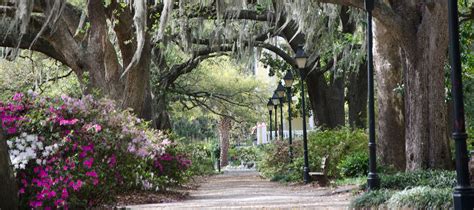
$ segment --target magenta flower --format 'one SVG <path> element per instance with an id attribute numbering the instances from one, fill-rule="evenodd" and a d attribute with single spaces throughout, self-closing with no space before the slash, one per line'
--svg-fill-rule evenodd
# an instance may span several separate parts
<path id="1" fill-rule="evenodd" d="M 43 201 L 30 201 L 30 206 L 34 208 L 41 207 L 43 203 L 41 202 Z"/>
<path id="2" fill-rule="evenodd" d="M 17 130 L 15 127 L 11 127 L 7 129 L 7 133 L 10 134 L 15 134 Z"/>
<path id="3" fill-rule="evenodd" d="M 69 196 L 68 192 L 66 188 L 64 188 L 62 189 L 61 198 L 63 199 L 67 199 Z"/>
<path id="4" fill-rule="evenodd" d="M 90 172 L 86 172 L 86 176 L 97 178 L 97 173 L 94 171 L 88 171 Z"/>
<path id="5" fill-rule="evenodd" d="M 72 119 L 68 120 L 64 119 L 60 119 L 59 124 L 62 125 L 73 125 L 75 124 L 80 120 L 76 119 Z"/>
<path id="6" fill-rule="evenodd" d="M 83 165 L 87 168 L 91 168 L 94 160 L 93 158 L 89 158 L 83 162 Z"/>
<path id="7" fill-rule="evenodd" d="M 88 152 L 93 150 L 94 148 L 94 144 L 90 144 L 86 146 L 81 146 L 81 148 L 84 152 Z"/>
<path id="8" fill-rule="evenodd" d="M 16 101 L 21 101 L 24 95 L 25 94 L 19 93 L 15 93 L 13 97 L 13 100 Z"/>
<path id="9" fill-rule="evenodd" d="M 73 181 L 68 184 L 74 189 L 74 191 L 78 191 L 82 186 L 83 182 L 81 180 L 77 180 L 77 182 L 73 182 Z"/>

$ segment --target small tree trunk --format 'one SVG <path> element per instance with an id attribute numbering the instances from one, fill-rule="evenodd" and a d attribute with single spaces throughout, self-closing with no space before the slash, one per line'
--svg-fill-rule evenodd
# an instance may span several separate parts
<path id="1" fill-rule="evenodd" d="M 224 166 L 228 165 L 228 152 L 230 141 L 229 143 L 231 124 L 231 118 L 227 117 L 221 117 L 219 122 L 218 131 L 219 129 L 220 148 L 221 146 L 220 155 L 220 159 L 221 161 L 219 165 Z"/>
<path id="2" fill-rule="evenodd" d="M 3 132 L 0 127 L 0 187 L 0 209 L 19 209 L 18 190 L 16 180 L 13 172 L 13 168 L 11 167 L 11 163 L 8 151 L 8 146 L 4 137 Z"/>

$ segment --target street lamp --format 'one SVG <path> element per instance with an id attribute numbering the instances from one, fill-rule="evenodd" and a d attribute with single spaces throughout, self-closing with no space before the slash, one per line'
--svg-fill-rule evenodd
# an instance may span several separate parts
<path id="1" fill-rule="evenodd" d="M 272 102 L 271 97 L 268 101 L 267 106 L 267 108 L 269 112 L 269 120 L 270 124 L 269 122 L 270 127 L 269 129 L 270 133 L 269 131 L 270 135 L 270 142 L 272 139 L 272 111 L 274 107 L 272 106 L 274 106 Z"/>
<path id="2" fill-rule="evenodd" d="M 284 82 L 284 85 L 287 91 L 288 105 L 288 120 L 289 140 L 289 155 L 290 161 L 291 163 L 293 158 L 292 147 L 292 126 L 291 119 L 292 121 L 291 104 L 292 98 L 291 87 L 294 81 L 294 78 L 290 70 L 289 69 L 283 78 Z"/>
<path id="3" fill-rule="evenodd" d="M 271 99 L 274 106 L 275 114 L 275 138 L 277 138 L 278 123 L 277 122 L 277 108 L 278 108 L 277 106 L 280 102 L 279 98 L 276 93 L 274 93 Z"/>
<path id="4" fill-rule="evenodd" d="M 304 158 L 304 171 L 303 169 L 304 175 L 304 183 L 308 183 L 310 182 L 309 173 L 309 166 L 308 153 L 307 140 L 306 119 L 305 101 L 304 92 L 304 82 L 306 78 L 306 73 L 304 69 L 306 65 L 307 57 L 308 57 L 305 53 L 302 44 L 299 44 L 296 53 L 294 60 L 295 59 L 297 66 L 298 67 L 301 79 L 301 89 L 302 107 L 303 129 L 303 136 Z"/>
<path id="5" fill-rule="evenodd" d="M 285 89 L 281 82 L 281 80 L 278 85 L 276 90 L 275 91 L 279 98 L 280 102 L 280 129 L 281 127 L 280 132 L 281 139 L 283 139 L 283 107 L 282 109 L 283 103 L 283 99 L 285 95 Z"/>
<path id="6" fill-rule="evenodd" d="M 462 72 L 460 54 L 459 31 L 458 6 L 456 0 L 448 0 L 449 21 L 449 34 L 450 38 L 449 42 L 450 62 L 452 70 L 451 74 L 452 84 L 452 92 L 454 104 L 454 125 L 453 138 L 455 142 L 455 154 L 457 178 L 457 185 L 454 189 L 453 197 L 455 210 L 462 209 L 474 209 L 474 189 L 470 186 L 468 163 L 469 162 L 466 143 L 467 135 L 465 129 L 465 122 L 463 96 L 462 77 Z"/>
<path id="7" fill-rule="evenodd" d="M 373 58 L 373 44 L 372 21 L 372 11 L 374 7 L 374 0 L 365 0 L 365 6 L 367 13 L 367 56 L 368 86 L 368 101 L 369 135 L 369 170 L 368 177 L 367 181 L 369 190 L 373 190 L 379 188 L 380 182 L 379 178 L 376 172 L 376 154 L 375 131 L 375 122 L 374 99 L 374 81 Z"/>

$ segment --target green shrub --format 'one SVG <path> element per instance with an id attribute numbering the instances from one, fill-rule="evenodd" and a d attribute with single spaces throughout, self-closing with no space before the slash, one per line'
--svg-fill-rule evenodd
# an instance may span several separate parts
<path id="1" fill-rule="evenodd" d="M 354 154 L 363 153 L 361 152 L 367 151 L 367 136 L 364 130 L 352 130 L 349 128 L 344 127 L 339 129 L 319 131 L 311 132 L 308 136 L 309 144 L 308 142 L 309 158 L 311 164 L 310 171 L 321 171 L 321 159 L 327 155 L 329 158 L 327 172 L 329 177 L 336 178 L 340 177 L 340 172 L 337 167 L 341 161 Z"/>
<path id="2" fill-rule="evenodd" d="M 337 167 L 340 171 L 340 175 L 343 177 L 355 177 L 364 176 L 369 173 L 368 172 L 368 164 L 369 158 L 367 152 L 358 152 L 351 156 L 347 156 L 339 163 Z"/>
<path id="3" fill-rule="evenodd" d="M 322 158 L 328 156 L 329 160 L 327 166 L 328 176 L 335 178 L 340 177 L 340 170 L 338 166 L 342 160 L 347 160 L 350 155 L 362 153 L 367 150 L 367 137 L 363 130 L 352 130 L 348 128 L 341 128 L 336 130 L 330 130 L 311 132 L 308 137 L 308 144 L 310 171 L 321 171 L 321 166 Z M 296 139 L 293 143 L 293 161 L 291 164 L 288 153 L 288 145 L 287 141 L 275 141 L 270 144 L 263 146 L 261 159 L 259 160 L 257 165 L 259 170 L 263 176 L 274 180 L 295 182 L 303 180 L 303 148 L 301 139 Z"/>
<path id="4" fill-rule="evenodd" d="M 374 206 L 396 208 L 402 208 L 406 207 L 413 208 L 426 208 L 445 209 L 451 207 L 452 203 L 452 190 L 456 183 L 456 175 L 454 171 L 427 170 L 428 171 L 417 171 L 400 173 L 389 175 L 381 175 L 381 190 L 368 192 L 363 194 L 355 199 L 351 204 L 355 207 L 370 207 Z M 390 196 L 386 192 L 391 192 Z"/>
<path id="5" fill-rule="evenodd" d="M 436 188 L 453 188 L 456 184 L 456 175 L 454 171 L 427 170 L 418 170 L 420 171 L 406 172 L 402 172 L 391 175 L 381 175 L 381 188 L 388 189 L 402 190 L 406 188 L 410 188 L 420 186 L 424 186 Z"/>
<path id="6" fill-rule="evenodd" d="M 387 202 L 387 206 L 391 208 L 419 208 L 424 209 L 428 208 L 433 209 L 449 209 L 452 205 L 453 201 L 452 194 L 452 188 L 436 188 L 426 187 L 417 187 L 409 189 L 394 193 L 391 197 Z"/>
<path id="7" fill-rule="evenodd" d="M 379 207 L 383 207 L 384 203 L 390 199 L 394 193 L 393 191 L 389 190 L 373 190 L 375 191 L 370 191 L 363 194 L 355 199 L 351 202 L 351 207 L 354 208 L 364 208 Z"/>
<path id="8" fill-rule="evenodd" d="M 191 160 L 192 164 L 187 170 L 186 174 L 188 178 L 195 176 L 199 176 L 208 175 L 215 173 L 214 166 L 214 160 L 212 156 L 213 144 L 205 142 L 197 142 L 190 144 L 180 144 L 181 153 L 186 154 L 189 159 Z"/>

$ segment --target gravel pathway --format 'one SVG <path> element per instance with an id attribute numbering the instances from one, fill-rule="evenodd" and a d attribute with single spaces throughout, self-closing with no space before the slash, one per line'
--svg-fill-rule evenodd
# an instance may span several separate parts
<path id="1" fill-rule="evenodd" d="M 126 207 L 126 209 L 346 209 L 352 196 L 350 191 L 355 188 L 351 186 L 339 189 L 322 188 L 314 187 L 310 185 L 287 186 L 260 178 L 259 174 L 253 170 L 234 171 L 225 171 L 223 174 L 211 177 L 204 181 L 199 188 L 195 191 L 190 192 L 190 198 L 182 202 L 131 206 Z"/>

